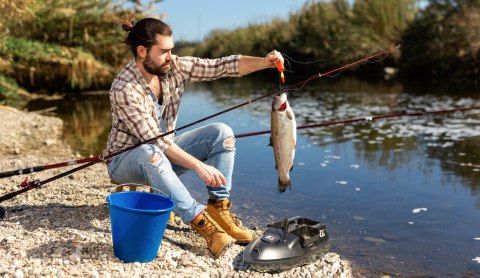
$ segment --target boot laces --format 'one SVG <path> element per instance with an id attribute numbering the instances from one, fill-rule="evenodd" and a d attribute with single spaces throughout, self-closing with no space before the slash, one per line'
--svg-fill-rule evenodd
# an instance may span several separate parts
<path id="1" fill-rule="evenodd" d="M 197 225 L 201 231 L 210 239 L 212 238 L 214 233 L 222 230 L 220 226 L 215 222 L 214 222 L 205 212 L 203 216 L 205 221 L 204 225 L 200 226 Z"/>
<path id="2" fill-rule="evenodd" d="M 233 213 L 230 210 L 231 203 L 226 204 L 222 202 L 222 203 L 217 204 L 218 208 L 220 209 L 220 213 L 224 219 L 227 223 L 227 224 L 231 225 L 232 223 L 239 227 L 241 227 L 241 221 L 239 217 L 238 217 Z"/>
<path id="3" fill-rule="evenodd" d="M 222 212 L 221 213 L 228 224 L 233 224 L 231 223 L 237 224 L 237 222 L 235 220 L 236 216 L 235 216 L 230 212 L 228 208 L 222 208 Z"/>

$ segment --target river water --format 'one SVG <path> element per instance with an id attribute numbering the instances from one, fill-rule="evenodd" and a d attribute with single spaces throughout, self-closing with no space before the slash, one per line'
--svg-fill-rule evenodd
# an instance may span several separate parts
<path id="1" fill-rule="evenodd" d="M 236 139 L 237 151 L 232 194 L 233 209 L 242 219 L 246 226 L 264 228 L 269 223 L 297 215 L 324 222 L 331 237 L 333 251 L 352 261 L 353 265 L 372 275 L 383 273 L 406 276 L 421 276 L 452 277 L 480 275 L 480 134 L 480 110 L 426 116 L 395 118 L 299 130 L 294 168 L 291 173 L 292 189 L 284 193 L 277 193 L 277 180 L 272 149 L 268 146 L 269 134 Z M 429 111 L 480 105 L 480 90 L 414 85 L 408 86 L 391 83 L 371 84 L 348 78 L 318 80 L 297 91 L 289 93 L 289 100 L 297 118 L 297 124 L 315 123 L 395 113 Z M 50 107 L 65 121 L 65 138 L 78 152 L 80 156 L 99 155 L 104 146 L 110 127 L 110 113 L 107 92 L 69 96 L 60 100 L 31 102 L 28 107 L 32 110 Z M 271 92 L 276 86 L 254 78 L 225 80 L 188 86 L 183 100 L 177 127 Z M 269 129 L 271 97 L 248 105 L 208 121 L 225 123 L 231 126 L 236 134 Z M 181 177 L 196 199 L 206 202 L 206 192 L 200 180 L 193 174 Z"/>

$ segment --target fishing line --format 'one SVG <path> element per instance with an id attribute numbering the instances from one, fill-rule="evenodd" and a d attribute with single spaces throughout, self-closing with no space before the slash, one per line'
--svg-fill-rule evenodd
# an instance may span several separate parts
<path id="1" fill-rule="evenodd" d="M 397 45 L 397 46 L 387 49 L 370 56 L 364 58 L 345 65 L 334 69 L 323 73 L 319 73 L 310 77 L 303 81 L 290 85 L 284 87 L 283 90 L 288 90 L 292 89 L 297 90 L 304 87 L 305 85 L 311 81 L 325 76 L 329 76 L 331 74 L 335 72 L 342 71 L 342 70 L 352 66 L 369 60 L 380 56 L 392 53 L 394 50 L 400 48 L 400 45 Z"/>
<path id="2" fill-rule="evenodd" d="M 88 163 L 79 166 L 62 173 L 61 173 L 43 181 L 37 180 L 30 181 L 26 178 L 20 185 L 21 189 L 4 195 L 0 197 L 0 202 L 11 199 L 20 194 L 39 187 L 57 179 L 61 178 L 88 167 L 93 165 L 101 161 L 106 161 L 118 155 L 131 150 L 140 146 L 154 141 L 171 134 L 199 123 L 236 109 L 251 103 L 273 95 L 280 91 L 277 89 L 265 95 L 253 99 L 249 99 L 242 103 L 229 108 L 198 120 L 191 123 L 172 130 L 147 140 L 110 154 L 105 157 L 101 155 L 93 158 L 86 159 L 82 162 L 88 161 Z M 297 90 L 303 87 L 311 81 L 331 74 L 365 61 L 375 57 L 393 52 L 393 51 L 400 46 L 392 47 L 388 49 L 351 63 L 337 68 L 324 73 L 319 73 L 310 77 L 303 81 L 291 85 L 285 86 L 283 88 L 280 92 L 287 90 Z M 64 163 L 56 163 L 57 166 L 70 163 L 69 165 L 73 165 L 81 162 L 83 160 L 77 160 Z M 23 171 L 20 170 L 16 171 L 10 171 L 10 173 L 15 172 L 22 175 Z M 38 168 L 31 171 L 32 172 L 40 170 L 40 167 L 29 167 L 32 168 Z"/>
<path id="3" fill-rule="evenodd" d="M 349 59 L 353 61 L 353 59 L 348 52 L 346 52 L 342 51 L 329 58 L 319 59 L 311 61 L 299 61 L 294 59 L 288 55 L 284 53 L 281 53 L 284 58 L 284 59 L 288 64 L 290 69 L 290 62 L 298 64 L 307 65 L 317 63 L 330 61 L 336 59 L 335 56 L 342 54 L 349 57 Z"/>
<path id="4" fill-rule="evenodd" d="M 313 60 L 314 61 L 299 61 L 294 59 L 288 55 L 284 53 L 281 53 L 284 58 L 284 61 L 286 61 L 289 68 L 285 70 L 291 73 L 295 72 L 292 70 L 291 63 L 294 63 L 304 65 L 308 65 L 316 63 L 327 62 L 336 59 L 335 55 L 336 56 L 338 56 L 342 54 L 347 57 L 346 61 L 354 61 L 354 59 L 351 54 L 351 53 L 344 51 L 342 51 L 329 58 Z M 326 77 L 330 77 L 334 78 L 340 75 L 343 71 L 343 69 L 336 74 L 334 75 L 325 75 Z M 377 63 L 381 61 L 386 58 L 384 58 L 377 61 L 366 61 L 369 63 Z M 297 89 L 301 89 L 303 87 L 301 87 Z M 383 49 L 379 50 L 382 51 Z"/>

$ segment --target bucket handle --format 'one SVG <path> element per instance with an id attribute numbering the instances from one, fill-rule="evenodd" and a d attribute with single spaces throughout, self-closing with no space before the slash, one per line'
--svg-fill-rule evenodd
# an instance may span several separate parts
<path id="1" fill-rule="evenodd" d="M 167 194 L 160 190 L 145 184 L 133 183 L 125 183 L 117 186 L 110 191 L 111 194 L 125 191 L 125 188 L 128 188 L 130 192 L 131 191 L 137 191 L 137 188 L 140 187 L 145 187 L 149 188 L 149 192 L 152 193 L 157 192 L 166 197 L 167 198 L 172 199 L 172 196 Z"/>

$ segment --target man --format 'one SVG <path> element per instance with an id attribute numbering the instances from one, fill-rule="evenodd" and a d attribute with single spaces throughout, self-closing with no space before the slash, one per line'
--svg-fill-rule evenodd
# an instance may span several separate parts
<path id="1" fill-rule="evenodd" d="M 108 161 L 108 172 L 113 181 L 120 183 L 145 183 L 171 196 L 176 203 L 175 213 L 181 217 L 183 223 L 189 223 L 207 242 L 207 246 L 215 258 L 220 257 L 232 242 L 247 243 L 252 240 L 252 232 L 240 226 L 229 210 L 231 205 L 229 201 L 235 152 L 235 139 L 231 128 L 224 124 L 216 123 L 198 128 L 176 137 L 172 134 L 116 156 Z M 186 82 L 206 81 L 229 76 L 242 76 L 261 69 L 274 68 L 279 59 L 283 64 L 283 59 L 279 52 L 273 51 L 263 57 L 255 57 L 235 55 L 217 59 L 204 59 L 193 57 L 179 57 L 171 53 L 174 46 L 170 27 L 158 19 L 146 18 L 134 24 L 123 24 L 123 29 L 129 33 L 124 41 L 130 47 L 134 57 L 121 71 L 112 83 L 110 94 L 112 117 L 112 126 L 104 156 L 149 139 L 175 129 L 179 106 Z M 193 199 L 178 177 L 188 170 L 194 170 L 205 183 L 209 194 L 209 200 L 206 208 Z"/>

